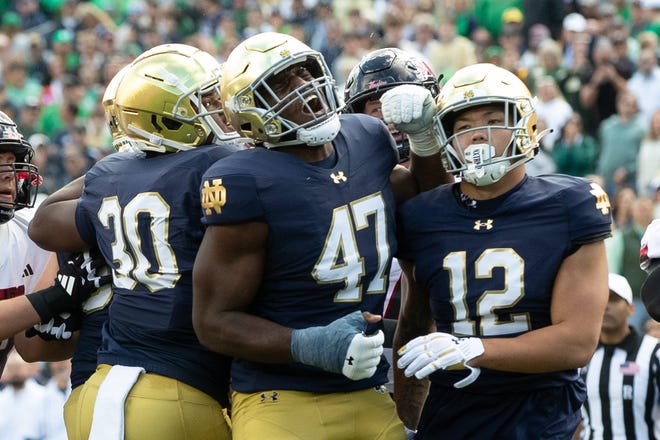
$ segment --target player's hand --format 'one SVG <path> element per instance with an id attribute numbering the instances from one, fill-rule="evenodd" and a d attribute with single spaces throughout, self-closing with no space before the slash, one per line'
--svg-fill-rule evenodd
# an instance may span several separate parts
<path id="1" fill-rule="evenodd" d="M 46 324 L 38 324 L 26 331 L 26 336 L 29 337 L 38 336 L 44 340 L 48 341 L 57 340 L 67 340 L 71 338 L 73 334 L 73 332 L 79 330 L 81 325 L 81 313 L 77 312 L 72 313 L 64 312 L 52 318 Z"/>
<path id="2" fill-rule="evenodd" d="M 374 334 L 368 336 L 364 334 L 368 323 L 361 311 L 355 311 L 324 326 L 293 330 L 291 337 L 291 350 L 294 360 L 301 363 L 318 367 L 326 371 L 342 374 L 353 380 L 360 380 L 374 376 L 383 351 L 384 335 L 381 330 Z"/>
<path id="3" fill-rule="evenodd" d="M 642 270 L 649 271 L 652 260 L 660 259 L 660 219 L 654 219 L 648 226 L 641 240 L 640 257 L 640 267 Z"/>
<path id="4" fill-rule="evenodd" d="M 435 104 L 430 91 L 422 86 L 405 84 L 393 88 L 384 93 L 381 97 L 383 119 L 386 123 L 392 124 L 396 130 L 407 133 L 411 151 L 416 155 L 422 157 L 430 156 L 439 152 L 441 147 L 433 129 L 433 120 L 435 113 Z"/>
<path id="5" fill-rule="evenodd" d="M 106 264 L 98 249 L 77 254 L 60 266 L 54 285 L 48 288 L 26 296 L 39 315 L 42 324 L 47 322 L 61 313 L 77 311 L 82 303 L 95 291 L 101 286 L 110 283 L 113 277 L 109 274 L 102 275 L 97 272 Z"/>
<path id="6" fill-rule="evenodd" d="M 474 382 L 480 374 L 480 369 L 470 366 L 467 362 L 484 353 L 484 348 L 480 338 L 459 338 L 447 333 L 435 332 L 428 335 L 417 337 L 398 350 L 399 358 L 397 365 L 401 369 L 405 368 L 405 376 L 410 377 L 414 374 L 419 380 L 438 370 L 454 370 L 469 369 L 471 375 L 453 385 L 457 388 L 462 388 Z"/>
<path id="7" fill-rule="evenodd" d="M 99 274 L 101 268 L 107 267 L 102 255 L 97 249 L 77 254 L 63 264 L 58 271 L 56 282 L 60 284 L 67 292 L 75 304 L 80 305 L 95 291 L 103 285 L 110 283 L 112 280 L 112 275 L 108 273 L 104 275 Z"/>
<path id="8" fill-rule="evenodd" d="M 384 121 L 391 124 L 398 130 L 410 134 L 415 134 L 431 129 L 435 112 L 435 105 L 430 91 L 426 88 L 418 85 L 404 84 L 393 88 L 384 93 L 380 99 L 382 106 L 382 112 Z"/>

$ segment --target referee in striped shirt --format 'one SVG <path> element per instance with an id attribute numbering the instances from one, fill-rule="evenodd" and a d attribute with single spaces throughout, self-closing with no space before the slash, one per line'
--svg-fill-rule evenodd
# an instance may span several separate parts
<path id="1" fill-rule="evenodd" d="M 588 365 L 580 371 L 586 383 L 588 395 L 581 412 L 583 417 L 581 439 L 633 440 L 638 439 L 660 439 L 660 408 L 658 404 L 660 396 L 660 341 L 648 335 L 641 335 L 632 327 L 628 325 L 628 319 L 634 312 L 631 287 L 625 278 L 616 274 L 609 274 L 609 286 L 610 294 L 602 325 L 599 345 Z"/>

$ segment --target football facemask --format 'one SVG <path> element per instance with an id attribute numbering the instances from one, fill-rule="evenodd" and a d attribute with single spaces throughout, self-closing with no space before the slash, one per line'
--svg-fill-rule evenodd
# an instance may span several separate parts
<path id="1" fill-rule="evenodd" d="M 332 141 L 339 131 L 338 102 L 334 80 L 321 54 L 288 35 L 266 32 L 247 39 L 233 50 L 226 61 L 222 81 L 222 97 L 227 117 L 234 128 L 244 136 L 263 143 L 268 149 L 291 145 L 317 146 Z M 304 73 L 296 74 L 297 79 L 303 79 L 297 87 L 283 91 L 279 78 L 285 77 L 288 71 L 304 68 Z"/>
<path id="2" fill-rule="evenodd" d="M 512 169 L 532 159 L 536 154 L 539 141 L 543 134 L 536 135 L 536 115 L 531 95 L 522 81 L 510 72 L 490 64 L 477 64 L 459 70 L 444 86 L 437 99 L 437 110 L 434 120 L 434 128 L 440 140 L 443 164 L 448 172 L 458 175 L 463 179 L 478 186 L 488 185 L 496 182 Z M 504 113 L 503 124 L 474 127 L 455 133 L 453 125 L 457 115 L 469 109 L 487 105 L 501 105 Z M 509 130 L 510 134 L 509 141 L 502 155 L 496 155 L 492 134 L 495 129 Z M 487 138 L 485 142 L 474 145 L 461 145 L 460 138 L 467 139 L 465 135 L 474 130 L 486 130 Z"/>
<path id="3" fill-rule="evenodd" d="M 37 167 L 31 163 L 34 155 L 34 150 L 18 131 L 15 123 L 5 113 L 0 111 L 0 152 L 11 152 L 16 156 L 15 162 L 0 164 L 0 178 L 4 180 L 7 173 L 11 173 L 13 178 L 16 190 L 16 195 L 13 201 L 4 200 L 0 199 L 0 224 L 5 223 L 13 218 L 15 210 L 34 206 L 39 186 L 42 182 L 42 178 L 38 173 Z"/>

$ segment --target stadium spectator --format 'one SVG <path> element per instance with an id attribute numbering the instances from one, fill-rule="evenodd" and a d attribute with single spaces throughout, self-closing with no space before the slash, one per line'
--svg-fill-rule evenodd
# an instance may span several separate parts
<path id="1" fill-rule="evenodd" d="M 611 197 L 620 188 L 627 186 L 635 187 L 637 179 L 637 158 L 646 130 L 637 117 L 638 113 L 637 99 L 631 92 L 624 90 L 618 95 L 616 102 L 617 111 L 601 123 L 598 137 L 601 148 L 596 168 L 596 172 L 605 179 L 605 190 Z"/>
<path id="2" fill-rule="evenodd" d="M 653 197 L 658 188 L 658 183 L 660 180 L 660 108 L 652 114 L 648 131 L 641 144 L 637 159 L 637 185 L 638 193 L 642 196 Z"/>
<path id="3" fill-rule="evenodd" d="M 579 113 L 573 112 L 560 131 L 558 140 L 554 145 L 552 151 L 552 156 L 557 168 L 556 172 L 570 175 L 584 177 L 594 173 L 595 167 L 595 161 L 599 150 L 595 138 L 585 133 L 581 117 Z"/>
<path id="4" fill-rule="evenodd" d="M 645 126 L 649 126 L 653 113 L 660 109 L 660 76 L 660 68 L 658 65 L 658 55 L 652 48 L 644 48 L 640 52 L 637 64 L 637 70 L 628 81 L 627 88 L 636 96 L 639 106 L 640 112 L 639 116 L 641 121 Z"/>

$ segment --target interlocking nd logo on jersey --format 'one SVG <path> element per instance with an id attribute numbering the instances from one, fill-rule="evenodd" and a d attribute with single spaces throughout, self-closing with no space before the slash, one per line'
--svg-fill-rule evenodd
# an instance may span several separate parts
<path id="1" fill-rule="evenodd" d="M 210 184 L 208 180 L 204 181 L 202 191 L 202 207 L 206 215 L 211 215 L 213 209 L 217 215 L 221 213 L 221 208 L 226 204 L 226 189 L 222 184 L 222 178 L 218 179 L 213 179 Z"/>
<path id="2" fill-rule="evenodd" d="M 591 189 L 590 193 L 596 198 L 596 208 L 601 211 L 603 215 L 608 215 L 610 212 L 610 207 L 611 207 L 609 199 L 606 193 L 599 185 L 595 183 L 591 183 Z"/>

